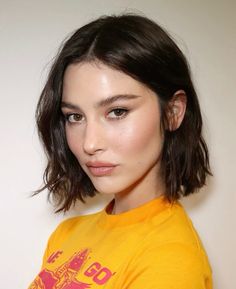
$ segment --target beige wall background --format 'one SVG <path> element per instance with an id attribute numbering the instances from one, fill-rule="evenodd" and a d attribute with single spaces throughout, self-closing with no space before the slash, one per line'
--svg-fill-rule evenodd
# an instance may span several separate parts
<path id="1" fill-rule="evenodd" d="M 211 160 L 214 176 L 200 193 L 183 201 L 199 233 L 207 251 L 212 265 L 215 289 L 236 289 L 235 267 L 236 263 L 236 204 L 235 183 L 236 113 L 235 78 L 236 56 L 236 2 L 232 0 L 219 1 L 215 0 L 176 0 L 172 1 L 168 0 L 118 0 L 114 1 L 104 0 L 91 1 L 73 0 L 34 1 L 30 0 L 13 1 L 0 0 L 0 130 L 1 134 L 0 167 L 1 195 L 0 208 L 0 272 L 1 288 L 26 288 L 40 269 L 42 255 L 49 235 L 61 220 L 72 215 L 94 212 L 102 208 L 109 200 L 99 196 L 88 201 L 86 205 L 80 205 L 66 215 L 54 215 L 52 206 L 47 203 L 46 192 L 34 198 L 29 197 L 32 191 L 40 186 L 44 164 L 42 149 L 39 144 L 35 127 L 34 114 L 36 103 L 47 73 L 49 63 L 62 40 L 73 30 L 102 14 L 118 13 L 126 11 L 139 12 L 155 20 L 167 28 L 183 50 L 190 62 L 195 82 L 199 95 L 205 123 L 205 133 L 211 154 Z"/>

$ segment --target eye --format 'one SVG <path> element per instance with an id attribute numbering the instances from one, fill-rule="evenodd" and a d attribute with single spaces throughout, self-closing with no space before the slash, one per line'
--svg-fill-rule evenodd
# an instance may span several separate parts
<path id="1" fill-rule="evenodd" d="M 70 114 L 66 114 L 65 117 L 66 121 L 70 123 L 76 123 L 82 121 L 82 115 L 77 113 L 68 113 Z"/>
<path id="2" fill-rule="evenodd" d="M 112 110 L 108 113 L 109 117 L 109 118 L 114 119 L 119 119 L 123 118 L 127 115 L 129 111 L 127 109 L 121 108 L 116 108 Z"/>

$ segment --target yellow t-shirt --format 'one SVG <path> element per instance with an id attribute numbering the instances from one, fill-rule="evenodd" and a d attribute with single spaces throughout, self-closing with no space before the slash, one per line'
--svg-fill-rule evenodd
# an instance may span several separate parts
<path id="1" fill-rule="evenodd" d="M 93 214 L 71 218 L 61 223 L 50 237 L 44 257 L 41 271 L 29 288 L 34 289 L 83 289 L 87 288 L 126 289 L 212 289 L 211 269 L 206 254 L 199 238 L 190 220 L 179 201 L 172 205 L 161 196 L 129 211 L 116 215 L 112 215 L 108 213 L 113 205 L 114 199 L 101 211 Z"/>

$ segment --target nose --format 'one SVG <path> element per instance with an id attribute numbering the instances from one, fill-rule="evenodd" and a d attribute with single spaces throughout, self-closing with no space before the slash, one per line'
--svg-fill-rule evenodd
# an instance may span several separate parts
<path id="1" fill-rule="evenodd" d="M 102 125 L 97 121 L 93 121 L 95 120 L 88 122 L 87 121 L 86 127 L 84 132 L 83 147 L 84 152 L 90 155 L 96 154 L 97 152 L 102 151 L 105 149 L 105 138 L 104 140 L 105 135 L 104 128 L 102 128 Z"/>

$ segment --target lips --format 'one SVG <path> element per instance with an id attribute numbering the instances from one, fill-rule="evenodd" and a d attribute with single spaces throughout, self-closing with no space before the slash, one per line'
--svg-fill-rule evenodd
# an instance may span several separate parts
<path id="1" fill-rule="evenodd" d="M 116 165 L 111 163 L 98 161 L 94 162 L 93 162 L 90 161 L 85 164 L 89 167 L 111 167 Z"/>
<path id="2" fill-rule="evenodd" d="M 87 162 L 86 165 L 91 173 L 95 176 L 99 176 L 110 175 L 113 171 L 117 165 L 110 163 L 97 161 L 95 162 Z"/>

